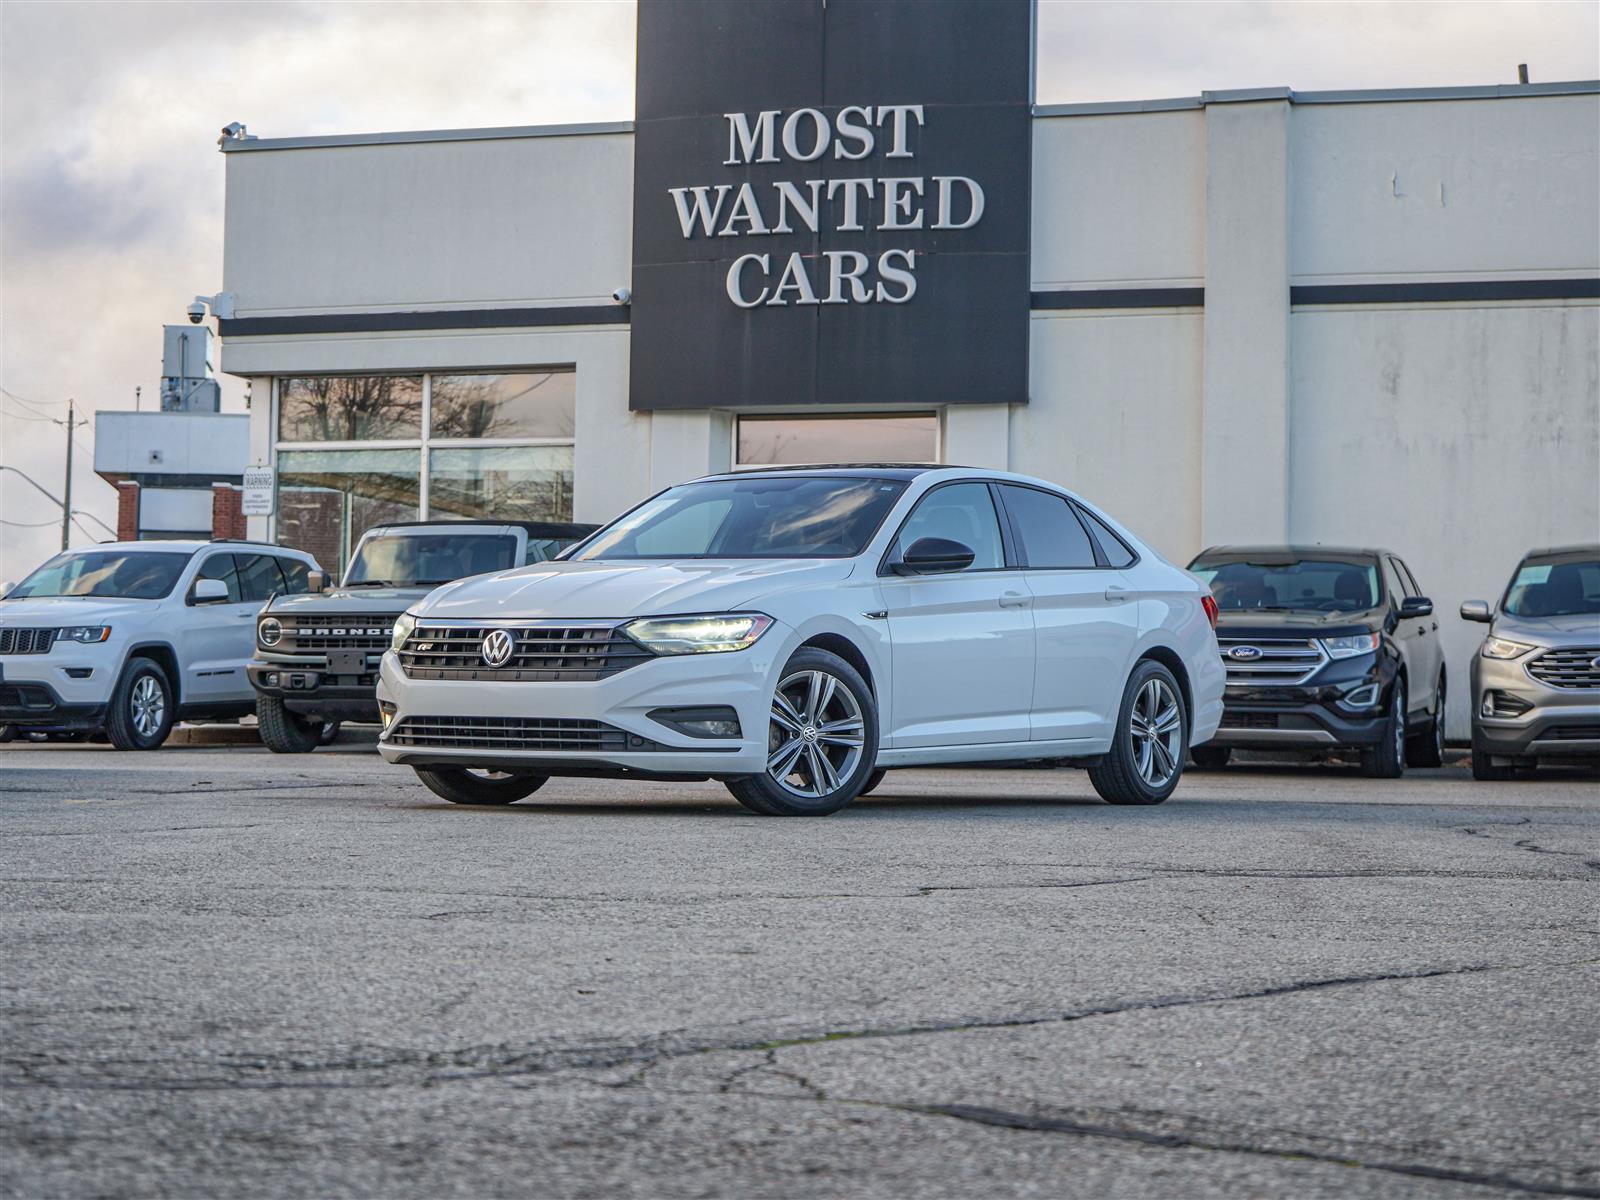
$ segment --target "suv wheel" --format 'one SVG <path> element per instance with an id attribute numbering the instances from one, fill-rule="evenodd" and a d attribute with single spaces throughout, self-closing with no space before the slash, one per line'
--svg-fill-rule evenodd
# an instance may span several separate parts
<path id="1" fill-rule="evenodd" d="M 162 668 L 153 660 L 141 656 L 130 659 L 113 692 L 108 710 L 105 729 L 112 744 L 121 750 L 152 750 L 162 745 L 170 733 L 176 714 L 171 684 Z"/>
<path id="2" fill-rule="evenodd" d="M 1440 768 L 1444 761 L 1444 729 L 1446 690 L 1445 676 L 1442 670 L 1436 686 L 1434 715 L 1426 730 L 1407 743 L 1406 760 L 1408 766 L 1422 768 Z"/>
<path id="3" fill-rule="evenodd" d="M 324 721 L 318 732 L 318 743 L 323 746 L 332 745 L 337 741 L 342 728 L 342 720 Z"/>
<path id="4" fill-rule="evenodd" d="M 419 767 L 413 768 L 420 781 L 433 793 L 453 803 L 465 805 L 506 805 L 527 797 L 544 785 L 548 777 L 534 774 L 456 767 Z"/>
<path id="5" fill-rule="evenodd" d="M 742 805 L 764 816 L 819 816 L 838 811 L 863 791 L 873 772 L 878 742 L 878 719 L 872 694 L 861 675 L 840 656 L 809 646 L 798 651 L 786 664 L 772 702 L 768 738 L 768 768 L 765 773 L 728 781 L 726 787 Z"/>
<path id="6" fill-rule="evenodd" d="M 1472 773 L 1474 780 L 1491 782 L 1508 781 L 1520 775 L 1533 773 L 1526 767 L 1520 765 L 1516 759 L 1501 757 L 1498 762 L 1483 745 L 1475 735 L 1472 742 L 1471 761 Z"/>
<path id="7" fill-rule="evenodd" d="M 1118 715 L 1112 747 L 1099 763 L 1089 768 L 1090 781 L 1099 795 L 1109 803 L 1120 805 L 1149 805 L 1162 803 L 1176 787 L 1186 760 L 1187 723 L 1182 691 L 1172 673 L 1157 661 L 1146 659 L 1137 664 L 1127 684 Z"/>
<path id="8" fill-rule="evenodd" d="M 1224 768 L 1231 761 L 1232 750 L 1230 747 L 1205 745 L 1192 748 L 1190 752 L 1191 759 L 1198 768 L 1211 770 Z"/>
<path id="9" fill-rule="evenodd" d="M 1374 778 L 1400 778 L 1405 767 L 1406 729 L 1406 682 L 1404 676 L 1397 676 L 1392 686 L 1389 710 L 1377 744 L 1361 751 L 1360 759 L 1362 774 Z"/>
<path id="10" fill-rule="evenodd" d="M 281 699 L 268 696 L 257 696 L 256 711 L 261 741 L 274 753 L 287 754 L 309 753 L 319 745 L 322 722 L 315 718 L 303 717 L 289 710 Z"/>

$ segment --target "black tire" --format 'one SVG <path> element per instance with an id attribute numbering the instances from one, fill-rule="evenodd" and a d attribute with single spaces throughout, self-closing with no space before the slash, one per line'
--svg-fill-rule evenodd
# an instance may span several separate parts
<path id="1" fill-rule="evenodd" d="M 150 658 L 134 657 L 127 664 L 112 694 L 107 713 L 105 731 L 112 744 L 119 750 L 154 750 L 165 742 L 175 721 L 176 705 L 171 683 L 162 667 Z M 159 713 L 154 710 L 159 703 Z"/>
<path id="2" fill-rule="evenodd" d="M 1394 779 L 1403 776 L 1406 763 L 1406 704 L 1407 692 L 1405 676 L 1397 676 L 1392 686 L 1388 711 L 1378 744 L 1361 750 L 1360 759 L 1362 774 L 1370 778 Z"/>
<path id="3" fill-rule="evenodd" d="M 770 772 L 727 781 L 725 786 L 741 805 L 764 816 L 822 816 L 838 811 L 862 792 L 874 771 L 879 735 L 878 717 L 872 693 L 862 676 L 843 658 L 815 647 L 805 647 L 795 653 L 781 672 L 780 682 L 804 672 L 821 674 L 847 691 L 860 718 L 861 737 L 860 756 L 834 788 L 819 795 L 806 795 L 774 778 Z M 782 728 L 773 722 L 769 724 L 769 748 L 775 752 L 773 729 L 781 738 Z M 803 747 L 791 761 L 798 771 L 801 759 L 809 759 L 811 751 Z M 817 752 L 825 757 L 829 750 L 818 744 Z M 841 764 L 848 761 L 848 750 L 842 749 Z M 830 758 L 825 769 L 834 769 Z M 784 780 L 795 777 L 792 771 Z"/>
<path id="4" fill-rule="evenodd" d="M 887 774 L 887 769 L 873 769 L 857 796 L 870 794 L 882 783 Z"/>
<path id="5" fill-rule="evenodd" d="M 1516 768 L 1512 763 L 1504 762 L 1498 763 L 1475 735 L 1472 742 L 1471 759 L 1472 776 L 1476 781 L 1489 782 L 1500 782 L 1512 780 L 1516 775 Z"/>
<path id="6" fill-rule="evenodd" d="M 450 802 L 463 805 L 507 805 L 527 797 L 544 785 L 548 777 L 541 775 L 518 773 L 482 772 L 460 767 L 418 767 L 413 768 L 421 782 L 433 793 Z"/>
<path id="7" fill-rule="evenodd" d="M 4 725 L 0 725 L 0 744 L 10 743 L 16 737 L 16 731 L 14 726 L 8 724 Z"/>
<path id="8" fill-rule="evenodd" d="M 1190 748 L 1190 757 L 1196 767 L 1207 770 L 1217 770 L 1226 767 L 1231 760 L 1232 748 L 1225 746 L 1203 745 Z"/>
<path id="9" fill-rule="evenodd" d="M 342 721 L 324 721 L 318 733 L 318 745 L 327 746 L 337 742 L 342 726 Z"/>
<path id="10" fill-rule="evenodd" d="M 1410 740 L 1407 745 L 1407 766 L 1417 768 L 1438 768 L 1444 765 L 1444 731 L 1446 688 L 1445 673 L 1441 670 L 1436 689 L 1434 713 L 1425 730 Z"/>
<path id="11" fill-rule="evenodd" d="M 1144 659 L 1136 665 L 1126 685 L 1118 713 L 1112 745 L 1100 761 L 1089 769 L 1090 780 L 1097 793 L 1108 803 L 1118 805 L 1155 805 L 1167 799 L 1178 784 L 1187 758 L 1188 719 L 1183 691 L 1170 670 L 1156 660 Z M 1164 696 L 1177 707 L 1176 744 L 1170 747 L 1166 741 L 1151 738 L 1152 770 L 1159 768 L 1164 755 L 1171 774 L 1155 783 L 1141 768 L 1141 751 L 1137 748 L 1134 724 L 1135 705 L 1146 702 L 1140 696 L 1153 682 L 1165 689 Z"/>
<path id="12" fill-rule="evenodd" d="M 272 752 L 282 754 L 299 754 L 312 752 L 320 743 L 322 723 L 318 718 L 301 716 L 287 709 L 282 700 L 269 696 L 257 696 L 256 711 L 261 742 Z"/>

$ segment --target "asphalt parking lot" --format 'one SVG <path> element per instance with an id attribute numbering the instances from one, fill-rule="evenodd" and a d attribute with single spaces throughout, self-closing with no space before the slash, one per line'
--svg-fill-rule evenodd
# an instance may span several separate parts
<path id="1" fill-rule="evenodd" d="M 287 759 L 254 749 L 171 749 L 143 756 L 80 746 L 0 747 L 3 824 L 3 1194 L 16 1196 L 1063 1197 L 1600 1195 L 1596 996 L 1600 994 L 1600 788 L 1591 774 L 1477 785 L 1460 766 L 1377 783 L 1340 768 L 1250 766 L 1187 777 L 1170 803 L 1149 810 L 1102 807 L 1081 772 L 906 771 L 836 818 L 786 821 L 748 815 L 717 786 L 557 781 L 512 810 L 453 809 L 361 747 Z"/>

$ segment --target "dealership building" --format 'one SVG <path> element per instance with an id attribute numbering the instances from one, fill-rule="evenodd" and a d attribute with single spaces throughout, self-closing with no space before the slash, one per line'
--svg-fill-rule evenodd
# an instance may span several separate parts
<path id="1" fill-rule="evenodd" d="M 227 185 L 221 369 L 251 379 L 250 460 L 276 468 L 274 513 L 250 518 L 250 535 L 311 549 L 332 569 L 364 527 L 395 518 L 608 519 L 665 485 L 728 468 L 838 461 L 934 461 L 1020 471 L 1063 484 L 1103 506 L 1175 562 L 1217 543 L 1382 544 L 1403 554 L 1434 599 L 1454 680 L 1451 734 L 1465 734 L 1466 660 L 1482 631 L 1454 617 L 1460 600 L 1495 595 L 1526 548 L 1600 539 L 1600 83 L 1590 82 L 1345 92 L 1256 89 L 1122 103 L 1033 105 L 1030 6 L 948 3 L 907 29 L 918 7 L 863 0 L 728 8 L 673 2 L 641 5 L 637 119 L 626 123 L 223 140 Z"/>

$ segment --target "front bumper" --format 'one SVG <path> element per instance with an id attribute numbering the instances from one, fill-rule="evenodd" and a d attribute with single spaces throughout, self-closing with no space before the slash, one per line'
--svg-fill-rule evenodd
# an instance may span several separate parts
<path id="1" fill-rule="evenodd" d="M 23 680 L 11 681 L 0 683 L 0 724 L 42 730 L 91 730 L 101 728 L 105 722 L 106 705 L 101 702 L 71 702 L 64 699 L 49 683 Z"/>
<path id="2" fill-rule="evenodd" d="M 299 714 L 361 722 L 377 722 L 380 715 L 376 693 L 377 671 L 375 667 L 363 673 L 336 675 L 328 672 L 324 658 L 293 659 L 287 656 L 277 656 L 270 660 L 255 659 L 247 665 L 247 677 L 257 694 L 282 700 L 288 709 Z"/>
<path id="3" fill-rule="evenodd" d="M 1600 690 L 1589 688 L 1555 688 L 1539 682 L 1527 674 L 1526 665 L 1533 655 L 1511 660 L 1486 659 L 1478 653 L 1472 663 L 1473 741 L 1491 755 L 1516 758 L 1536 757 L 1600 758 Z M 1528 710 L 1515 716 L 1482 716 L 1485 694 L 1491 691 L 1529 705 Z"/>
<path id="4" fill-rule="evenodd" d="M 393 707 L 379 742 L 379 752 L 388 762 L 416 766 L 437 765 L 528 770 L 550 775 L 621 774 L 675 778 L 731 778 L 765 771 L 771 696 L 777 672 L 787 660 L 791 630 L 775 625 L 754 646 L 739 652 L 659 656 L 598 680 L 545 682 L 414 680 L 405 676 L 393 651 L 382 656 L 376 699 Z M 407 721 L 426 718 L 597 724 L 580 748 L 547 750 L 508 749 L 470 736 L 461 745 L 434 739 L 427 745 L 401 745 L 395 740 Z M 650 718 L 653 709 L 731 706 L 742 729 L 739 738 L 696 738 Z"/>
<path id="5" fill-rule="evenodd" d="M 122 639 L 89 647 L 58 642 L 48 653 L 37 655 L 0 655 L 0 723 L 40 729 L 84 730 L 101 727 L 123 656 Z"/>
<path id="6" fill-rule="evenodd" d="M 1229 684 L 1225 689 L 1223 718 L 1209 745 L 1246 750 L 1362 748 L 1377 744 L 1383 739 L 1389 693 L 1395 675 L 1384 661 L 1370 656 L 1330 663 L 1309 682 L 1298 686 Z M 1346 703 L 1346 698 L 1359 689 L 1370 689 L 1375 693 L 1370 704 L 1357 707 Z"/>

